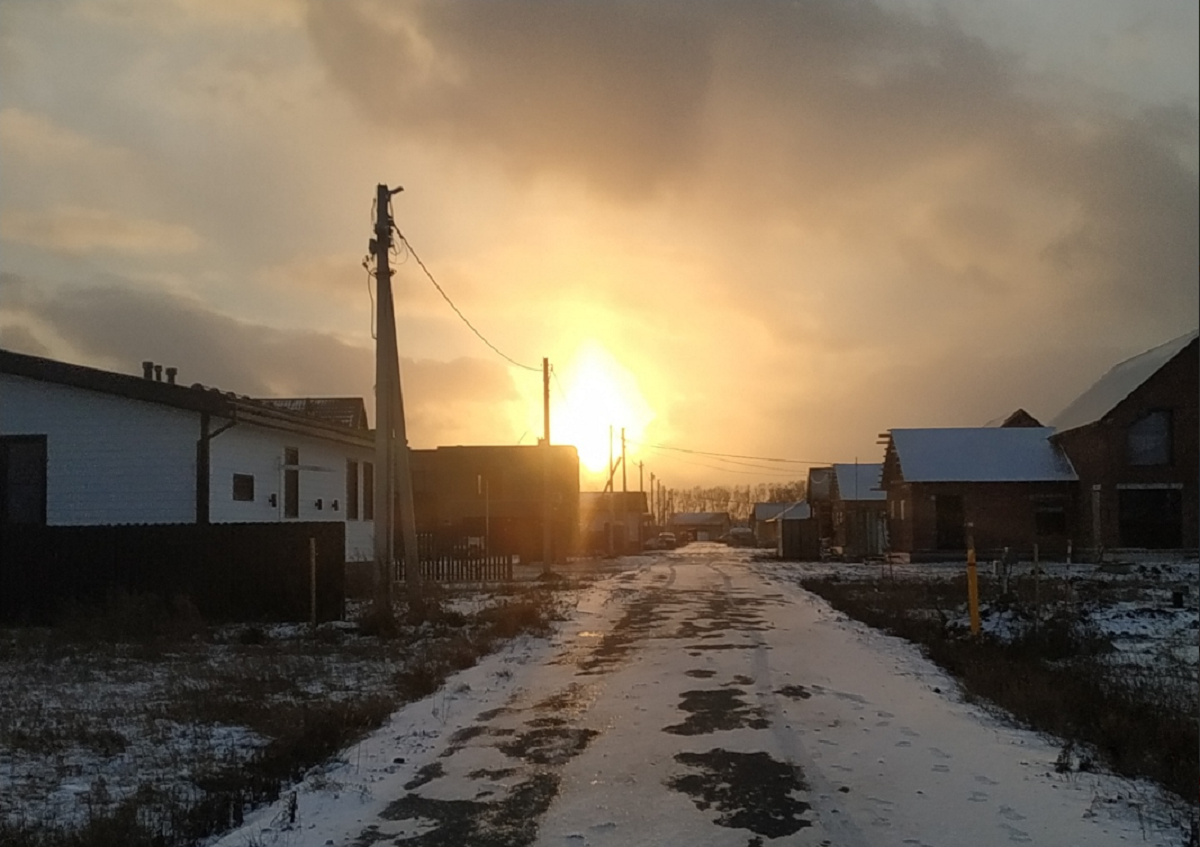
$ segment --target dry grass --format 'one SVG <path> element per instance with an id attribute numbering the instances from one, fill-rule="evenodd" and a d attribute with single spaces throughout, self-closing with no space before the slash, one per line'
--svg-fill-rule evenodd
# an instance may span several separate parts
<path id="1" fill-rule="evenodd" d="M 983 598 L 994 609 L 1032 622 L 1014 638 L 970 637 L 960 624 L 966 591 L 965 576 L 933 580 L 841 579 L 831 576 L 803 580 L 801 585 L 825 598 L 832 606 L 863 622 L 919 644 L 930 658 L 959 681 L 967 698 L 995 707 L 1033 729 L 1067 739 L 1069 760 L 1087 768 L 1101 766 L 1123 776 L 1148 778 L 1190 803 L 1194 802 L 1200 740 L 1196 719 L 1196 670 L 1180 660 L 1164 674 L 1163 665 L 1116 662 L 1111 643 L 1075 613 L 1081 596 L 1111 593 L 1133 597 L 1147 587 L 1132 580 L 1115 588 L 1026 578 L 1012 581 L 1009 594 L 1002 597 L 996 584 L 984 585 Z M 1034 603 L 1040 604 L 1040 616 L 1035 616 Z"/>
<path id="2" fill-rule="evenodd" d="M 8 847 L 125 847 L 190 845 L 241 822 L 245 810 L 273 800 L 308 771 L 382 724 L 398 706 L 436 691 L 450 673 L 469 667 L 505 640 L 524 633 L 544 635 L 562 613 L 560 592 L 539 583 L 510 586 L 500 595 L 431 590 L 423 613 L 415 620 L 401 601 L 388 611 L 366 603 L 356 606 L 353 623 L 319 627 L 251 625 L 210 628 L 182 601 L 166 603 L 149 598 L 115 596 L 106 608 L 75 608 L 52 628 L 0 630 L 0 767 L 9 779 L 0 790 L 0 842 Z M 40 802 L 58 785 L 83 780 L 89 790 L 47 805 Z M 131 771 L 140 777 L 120 782 L 112 774 Z"/>

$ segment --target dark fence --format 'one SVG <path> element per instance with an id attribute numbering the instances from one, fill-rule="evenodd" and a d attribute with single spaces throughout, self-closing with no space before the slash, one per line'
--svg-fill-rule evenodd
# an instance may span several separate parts
<path id="1" fill-rule="evenodd" d="M 340 522 L 285 523 L 133 525 L 107 526 L 0 526 L 0 620 L 46 622 L 66 602 L 100 603 L 116 592 L 153 594 L 168 598 L 187 596 L 206 619 L 304 621 L 310 619 L 313 585 L 310 574 L 310 538 L 316 545 L 316 614 L 320 622 L 344 617 L 345 526 Z"/>
<path id="2" fill-rule="evenodd" d="M 464 582 L 509 581 L 513 576 L 513 554 L 485 550 L 478 540 L 460 536 L 430 533 L 419 533 L 417 539 L 422 578 L 440 582 Z"/>

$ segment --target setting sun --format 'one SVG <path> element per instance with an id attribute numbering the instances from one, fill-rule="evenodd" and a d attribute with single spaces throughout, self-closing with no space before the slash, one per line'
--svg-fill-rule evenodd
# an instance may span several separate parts
<path id="1" fill-rule="evenodd" d="M 614 451 L 618 453 L 620 428 L 625 427 L 627 440 L 639 441 L 655 414 L 641 393 L 637 378 L 596 342 L 586 342 L 566 365 L 556 369 L 557 385 L 552 390 L 551 437 L 555 443 L 572 444 L 577 447 L 582 467 L 592 474 L 606 474 L 609 452 L 609 426 L 614 430 Z"/>

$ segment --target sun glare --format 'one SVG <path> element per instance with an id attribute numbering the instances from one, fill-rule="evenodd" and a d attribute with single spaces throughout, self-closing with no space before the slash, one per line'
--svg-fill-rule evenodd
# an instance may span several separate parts
<path id="1" fill-rule="evenodd" d="M 640 441 L 655 414 L 641 393 L 637 378 L 598 343 L 588 342 L 583 345 L 574 358 L 561 368 L 555 368 L 559 386 L 552 388 L 551 434 L 553 443 L 574 445 L 578 449 L 581 465 L 592 474 L 607 474 L 609 455 L 609 427 L 612 426 L 614 458 L 620 454 L 620 428 L 625 427 L 627 440 Z"/>

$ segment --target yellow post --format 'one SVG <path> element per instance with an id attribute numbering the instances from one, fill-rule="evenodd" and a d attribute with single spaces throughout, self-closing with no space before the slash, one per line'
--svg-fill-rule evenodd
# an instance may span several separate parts
<path id="1" fill-rule="evenodd" d="M 970 625 L 972 636 L 978 636 L 981 628 L 979 606 L 979 597 L 976 560 L 976 556 L 972 538 L 968 538 L 968 545 L 967 573 Z"/>

